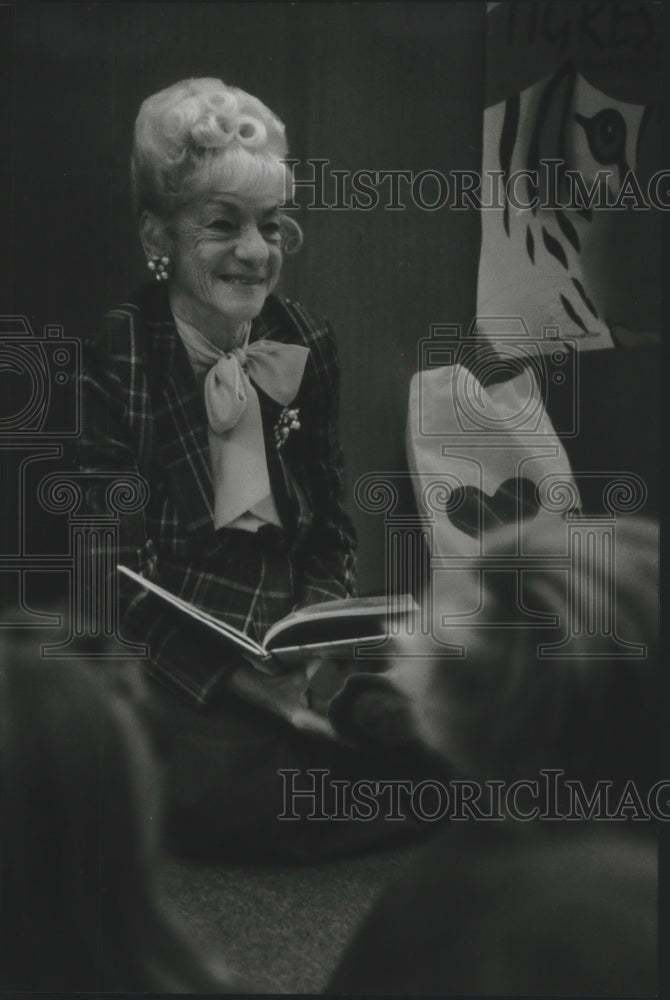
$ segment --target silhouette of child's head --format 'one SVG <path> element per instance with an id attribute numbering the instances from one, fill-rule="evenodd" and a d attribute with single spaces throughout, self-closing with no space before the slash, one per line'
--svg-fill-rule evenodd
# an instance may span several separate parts
<path id="1" fill-rule="evenodd" d="M 492 570 L 475 561 L 471 572 L 462 573 L 458 595 L 446 590 L 433 595 L 438 640 L 452 646 L 452 652 L 432 639 L 403 638 L 393 672 L 396 682 L 411 700 L 415 722 L 425 742 L 462 771 L 482 777 L 526 775 L 531 768 L 556 767 L 572 771 L 576 777 L 650 778 L 656 755 L 656 669 L 658 662 L 658 529 L 644 519 L 621 518 L 616 522 L 613 547 L 595 567 L 593 541 L 577 545 L 569 552 L 566 524 L 558 518 L 552 531 L 524 529 L 525 567 L 536 556 L 534 568 Z M 486 556 L 510 556 L 517 551 L 517 528 L 490 537 Z M 436 619 L 468 604 L 479 609 L 474 616 L 455 615 L 443 625 Z M 454 646 L 464 649 L 463 657 L 453 656 Z"/>
<path id="2" fill-rule="evenodd" d="M 16 633 L 4 633 L 0 661 L 0 983 L 2 990 L 48 991 L 225 991 L 224 980 L 197 955 L 165 908 L 156 882 L 161 812 L 159 770 L 128 691 L 140 683 L 132 666 L 94 665 L 78 660 L 41 660 L 35 644 Z"/>

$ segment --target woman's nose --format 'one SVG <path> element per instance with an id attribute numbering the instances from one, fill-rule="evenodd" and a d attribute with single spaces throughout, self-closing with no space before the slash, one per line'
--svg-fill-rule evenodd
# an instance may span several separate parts
<path id="1" fill-rule="evenodd" d="M 239 260 L 257 265 L 266 261 L 269 253 L 267 243 L 256 226 L 250 226 L 244 228 L 241 232 L 235 248 L 235 254 Z"/>

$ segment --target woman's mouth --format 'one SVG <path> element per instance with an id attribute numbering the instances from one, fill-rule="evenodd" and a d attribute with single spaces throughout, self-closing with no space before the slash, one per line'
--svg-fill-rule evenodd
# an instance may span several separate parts
<path id="1" fill-rule="evenodd" d="M 251 276 L 231 274 L 220 275 L 221 280 L 225 281 L 226 283 L 243 285 L 248 286 L 255 286 L 264 285 L 266 281 L 265 277 L 259 276 Z"/>

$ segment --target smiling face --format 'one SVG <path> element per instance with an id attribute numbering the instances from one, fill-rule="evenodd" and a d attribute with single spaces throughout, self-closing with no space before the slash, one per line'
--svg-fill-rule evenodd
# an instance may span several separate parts
<path id="1" fill-rule="evenodd" d="M 279 200 L 281 196 L 271 184 L 250 192 L 239 190 L 233 192 L 213 187 L 190 201 L 165 228 L 170 259 L 170 302 L 176 314 L 196 327 L 203 335 L 224 349 L 231 347 L 242 324 L 258 315 L 268 294 L 276 287 L 282 264 Z"/>

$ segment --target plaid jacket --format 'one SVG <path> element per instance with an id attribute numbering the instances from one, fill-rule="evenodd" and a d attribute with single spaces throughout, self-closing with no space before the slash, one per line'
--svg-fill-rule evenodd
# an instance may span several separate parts
<path id="1" fill-rule="evenodd" d="M 77 443 L 77 463 L 81 472 L 138 472 L 147 482 L 150 500 L 142 512 L 123 516 L 118 560 L 189 601 L 260 639 L 270 624 L 298 605 L 354 594 L 355 534 L 342 505 L 343 463 L 337 432 L 339 373 L 335 343 L 330 326 L 297 303 L 271 295 L 252 325 L 250 342 L 263 338 L 307 346 L 310 352 L 299 392 L 292 406 L 299 409 L 300 430 L 292 430 L 281 451 L 274 444 L 273 429 L 283 408 L 259 389 L 270 480 L 286 536 L 270 557 L 259 540 L 245 532 L 213 528 L 214 495 L 204 402 L 169 308 L 166 285 L 151 283 L 106 316 L 102 334 L 84 343 L 84 362 L 81 383 L 84 429 Z M 204 648 L 201 634 L 194 639 L 157 598 L 125 579 L 119 582 L 124 636 L 150 645 L 148 669 L 157 679 L 188 700 L 203 705 L 234 664 L 221 662 L 221 652 Z M 93 475 L 86 495 L 89 512 L 103 511 L 105 499 Z"/>

